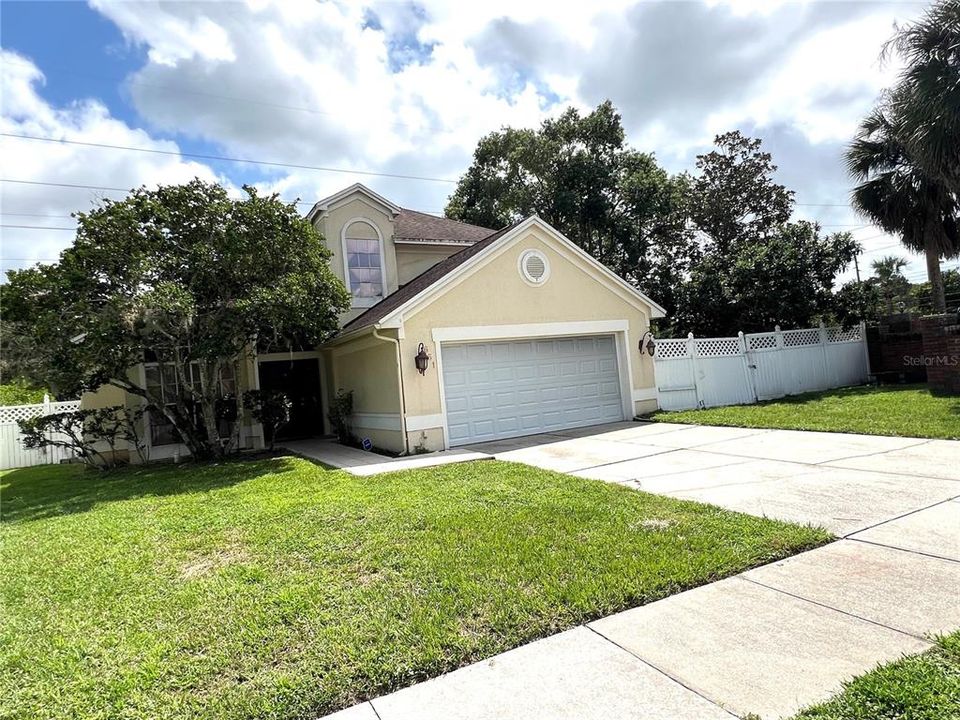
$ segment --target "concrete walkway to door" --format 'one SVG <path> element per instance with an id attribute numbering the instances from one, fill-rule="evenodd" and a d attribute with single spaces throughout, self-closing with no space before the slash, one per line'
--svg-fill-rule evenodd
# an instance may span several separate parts
<path id="1" fill-rule="evenodd" d="M 471 449 L 497 457 L 717 505 L 749 513 L 823 525 L 841 537 L 838 542 L 570 630 L 335 714 L 337 720 L 438 720 L 656 718 L 662 720 L 730 718 L 755 713 L 766 720 L 787 716 L 840 690 L 843 681 L 903 655 L 929 649 L 932 634 L 960 629 L 960 442 L 819 433 L 652 424 L 620 424 L 475 446 Z"/>

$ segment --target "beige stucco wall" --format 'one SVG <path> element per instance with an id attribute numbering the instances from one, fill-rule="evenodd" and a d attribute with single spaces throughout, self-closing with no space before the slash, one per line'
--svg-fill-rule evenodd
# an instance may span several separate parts
<path id="1" fill-rule="evenodd" d="M 395 343 L 378 339 L 369 334 L 330 349 L 324 354 L 330 371 L 328 392 L 331 397 L 340 389 L 353 391 L 353 409 L 352 428 L 358 437 L 368 437 L 376 446 L 397 452 L 403 452 L 405 448 L 401 422 L 401 404 Z"/>
<path id="2" fill-rule="evenodd" d="M 429 245 L 420 246 L 401 243 L 396 246 L 396 253 L 399 284 L 403 285 L 444 259 L 461 250 L 464 246 L 451 246 Z"/>
<path id="3" fill-rule="evenodd" d="M 103 385 L 94 392 L 85 392 L 81 397 L 81 409 L 99 409 L 109 407 L 124 406 L 128 406 L 132 400 L 129 403 L 127 398 L 128 394 L 122 389 L 112 385 Z"/>
<path id="4" fill-rule="evenodd" d="M 641 309 L 582 270 L 582 259 L 570 259 L 556 250 L 553 240 L 538 228 L 531 228 L 524 236 L 477 272 L 457 283 L 434 301 L 405 319 L 401 353 L 407 416 L 435 416 L 442 412 L 435 345 L 431 333 L 437 328 L 610 320 L 626 320 L 628 326 L 625 348 L 630 357 L 632 390 L 652 392 L 654 387 L 653 359 L 638 350 L 639 340 L 649 328 L 650 308 Z M 551 276 L 543 286 L 534 287 L 523 281 L 518 270 L 519 255 L 527 249 L 538 249 L 548 258 Z M 426 375 L 422 376 L 413 370 L 413 359 L 419 342 L 423 342 L 433 359 Z M 646 412 L 655 407 L 655 401 L 641 400 L 631 404 L 636 412 Z"/>
<path id="5" fill-rule="evenodd" d="M 374 224 L 382 237 L 386 283 L 385 293 L 389 294 L 396 291 L 399 284 L 396 252 L 394 247 L 393 238 L 394 227 L 390 211 L 359 192 L 355 192 L 335 205 L 315 221 L 315 225 L 325 239 L 326 244 L 332 255 L 330 262 L 331 269 L 347 285 L 344 265 L 342 235 L 344 228 L 357 218 L 361 218 Z M 367 308 L 353 308 L 341 316 L 341 324 L 348 322 Z M 362 233 L 370 227 L 362 223 L 350 231 L 352 236 L 355 231 Z M 359 236 L 368 237 L 367 233 Z"/>

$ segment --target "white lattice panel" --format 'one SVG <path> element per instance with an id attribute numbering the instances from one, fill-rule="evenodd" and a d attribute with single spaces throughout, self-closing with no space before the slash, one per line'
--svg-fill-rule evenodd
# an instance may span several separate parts
<path id="1" fill-rule="evenodd" d="M 11 406 L 0 406 L 0 424 L 8 424 L 15 423 L 19 420 L 23 420 L 39 416 L 45 414 L 45 407 L 47 413 L 63 412 L 79 409 L 80 405 L 80 401 L 69 401 L 67 402 L 58 402 L 50 403 L 48 407 L 43 404 L 35 404 Z"/>
<path id="2" fill-rule="evenodd" d="M 793 330 L 783 332 L 783 341 L 784 347 L 800 347 L 820 344 L 820 340 L 819 329 L 814 328 L 812 329 Z"/>
<path id="3" fill-rule="evenodd" d="M 0 407 L 0 424 L 7 424 L 38 416 L 43 414 L 44 404 L 37 404 L 35 405 L 29 405 L 7 406 Z"/>
<path id="4" fill-rule="evenodd" d="M 741 355 L 741 348 L 739 338 L 710 338 L 695 340 L 697 353 L 698 357 L 708 358 L 709 357 L 727 357 Z"/>
<path id="5" fill-rule="evenodd" d="M 748 350 L 753 351 L 759 351 L 776 349 L 776 337 L 775 333 L 766 334 L 748 335 L 746 337 Z"/>
<path id="6" fill-rule="evenodd" d="M 657 359 L 664 360 L 684 358 L 688 357 L 687 350 L 687 340 L 655 340 L 655 355 Z"/>
<path id="7" fill-rule="evenodd" d="M 757 402 L 814 390 L 823 390 L 863 383 L 868 379 L 863 335 L 859 327 L 851 330 L 811 328 L 743 335 L 743 344 L 739 338 L 701 338 L 693 340 L 694 349 L 692 358 L 687 354 L 688 340 L 657 341 L 655 360 L 659 403 L 662 409 L 675 410 Z M 675 362 L 682 358 L 690 358 L 685 362 Z M 778 347 L 778 335 L 783 338 Z M 744 344 L 750 355 L 743 352 Z"/>
<path id="8" fill-rule="evenodd" d="M 839 327 L 832 327 L 828 329 L 828 342 L 833 343 L 859 341 L 861 340 L 861 330 L 859 325 L 846 329 Z"/>
<path id="9" fill-rule="evenodd" d="M 50 403 L 0 407 L 0 469 L 5 469 L 60 462 L 72 457 L 71 452 L 62 448 L 40 449 L 28 449 L 23 446 L 18 421 L 53 413 L 77 410 L 80 406 L 80 401 L 67 401 Z"/>

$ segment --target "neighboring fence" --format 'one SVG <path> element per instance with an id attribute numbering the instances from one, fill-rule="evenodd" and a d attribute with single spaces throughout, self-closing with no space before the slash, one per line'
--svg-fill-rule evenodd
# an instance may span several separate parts
<path id="1" fill-rule="evenodd" d="M 27 449 L 22 445 L 21 434 L 17 421 L 48 414 L 79 409 L 80 401 L 50 402 L 47 396 L 42 404 L 10 406 L 0 406 L 0 470 L 46 464 L 55 464 L 74 457 L 73 453 L 63 448 Z"/>
<path id="2" fill-rule="evenodd" d="M 750 334 L 724 338 L 695 338 L 692 334 L 685 339 L 656 340 L 654 357 L 659 407 L 665 410 L 678 410 L 751 403 L 807 392 L 859 384 L 867 381 L 868 369 L 864 327 L 860 325 L 850 328 L 828 327 L 782 331 L 777 327 L 774 332 Z"/>

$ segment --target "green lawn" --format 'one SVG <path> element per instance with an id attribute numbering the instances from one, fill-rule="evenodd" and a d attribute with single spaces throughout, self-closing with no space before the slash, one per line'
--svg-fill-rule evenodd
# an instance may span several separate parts
<path id="1" fill-rule="evenodd" d="M 797 720 L 956 720 L 960 717 L 960 631 L 940 639 L 936 648 L 926 653 L 908 657 L 881 667 L 848 683 L 843 692 L 828 702 L 809 708 L 797 716 Z"/>
<path id="2" fill-rule="evenodd" d="M 658 411 L 650 417 L 655 421 L 728 426 L 826 431 L 928 438 L 960 439 L 960 396 L 933 395 L 925 385 L 855 387 L 799 395 L 752 405 L 723 407 L 677 412 Z"/>
<path id="3" fill-rule="evenodd" d="M 828 541 L 824 531 L 761 519 L 515 464 L 485 461 L 361 479 L 290 457 L 207 466 L 153 467 L 99 475 L 75 466 L 41 467 L 8 472 L 0 477 L 3 580 L 0 634 L 0 716 L 22 718 L 312 718 L 600 616 L 647 602 Z"/>

